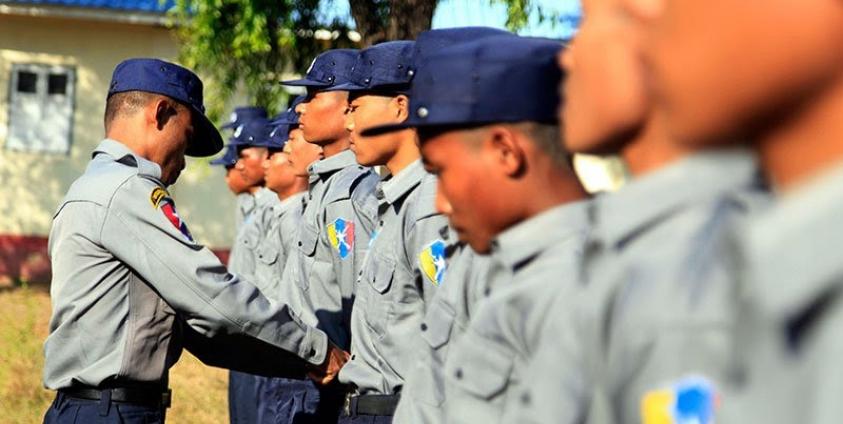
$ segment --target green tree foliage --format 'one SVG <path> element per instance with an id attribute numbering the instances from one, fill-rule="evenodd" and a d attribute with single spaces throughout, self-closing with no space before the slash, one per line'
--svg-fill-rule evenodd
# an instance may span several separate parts
<path id="1" fill-rule="evenodd" d="M 250 103 L 266 107 L 272 112 L 282 109 L 287 99 L 283 88 L 278 84 L 283 74 L 293 71 L 303 72 L 317 53 L 327 48 L 351 47 L 355 44 L 347 38 L 348 29 L 343 22 L 320 22 L 317 15 L 319 0 L 178 0 L 171 12 L 174 31 L 181 42 L 180 61 L 203 74 L 207 79 L 209 113 L 214 120 L 220 117 L 225 104 L 238 89 L 244 91 Z M 319 28 L 329 37 L 315 37 Z"/>
<path id="2" fill-rule="evenodd" d="M 420 32 L 430 28 L 433 13 L 440 0 L 321 0 L 326 1 L 348 1 L 360 40 L 348 38 L 349 28 L 341 18 L 327 22 L 319 13 L 320 0 L 176 0 L 176 5 L 171 11 L 172 27 L 181 43 L 180 62 L 205 75 L 208 111 L 213 120 L 220 119 L 226 104 L 236 92 L 243 91 L 249 103 L 267 107 L 272 113 L 281 110 L 287 102 L 286 91 L 278 83 L 284 74 L 303 72 L 318 53 L 328 48 L 361 47 L 388 40 L 414 38 Z M 489 4 L 506 3 L 508 16 L 507 27 L 516 32 L 528 24 L 530 15 L 537 8 L 531 0 L 488 0 Z"/>

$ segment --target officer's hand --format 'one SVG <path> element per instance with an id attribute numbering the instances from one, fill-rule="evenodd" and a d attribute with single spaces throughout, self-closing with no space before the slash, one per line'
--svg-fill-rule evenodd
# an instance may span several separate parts
<path id="1" fill-rule="evenodd" d="M 335 379 L 340 370 L 350 357 L 349 353 L 337 347 L 331 343 L 329 343 L 325 361 L 319 367 L 308 373 L 308 376 L 316 382 L 322 385 L 326 385 Z"/>

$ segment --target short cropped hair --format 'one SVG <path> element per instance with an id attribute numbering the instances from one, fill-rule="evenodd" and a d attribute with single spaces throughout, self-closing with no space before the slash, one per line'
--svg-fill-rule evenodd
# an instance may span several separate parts
<path id="1" fill-rule="evenodd" d="M 560 128 L 558 124 L 551 124 L 531 122 L 524 122 L 513 125 L 528 135 L 535 145 L 549 157 L 555 163 L 560 166 L 568 167 L 572 167 L 572 157 L 562 144 Z"/>
<path id="2" fill-rule="evenodd" d="M 180 103 L 162 95 L 141 91 L 128 91 L 126 92 L 116 93 L 108 97 L 104 117 L 104 125 L 107 132 L 113 122 L 117 117 L 129 116 L 139 111 L 145 107 L 151 102 L 163 98 L 171 101 L 174 107 L 178 108 L 183 106 Z"/>

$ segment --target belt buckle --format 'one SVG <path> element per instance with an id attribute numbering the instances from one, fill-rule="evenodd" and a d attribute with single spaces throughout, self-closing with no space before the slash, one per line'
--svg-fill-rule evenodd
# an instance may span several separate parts
<path id="1" fill-rule="evenodd" d="M 161 398 L 161 402 L 162 406 L 166 409 L 170 408 L 172 403 L 172 390 L 168 388 L 167 390 L 162 393 Z"/>
<path id="2" fill-rule="evenodd" d="M 351 405 L 352 401 L 353 393 L 349 392 L 345 394 L 342 410 L 344 415 L 348 417 L 352 416 L 351 415 Z"/>

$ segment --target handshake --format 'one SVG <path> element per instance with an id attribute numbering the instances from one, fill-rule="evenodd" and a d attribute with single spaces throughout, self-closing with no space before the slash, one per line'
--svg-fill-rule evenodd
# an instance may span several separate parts
<path id="1" fill-rule="evenodd" d="M 325 360 L 321 365 L 312 367 L 307 376 L 319 384 L 326 385 L 332 382 L 336 377 L 346 362 L 349 360 L 350 354 L 333 344 L 329 342 Z"/>

